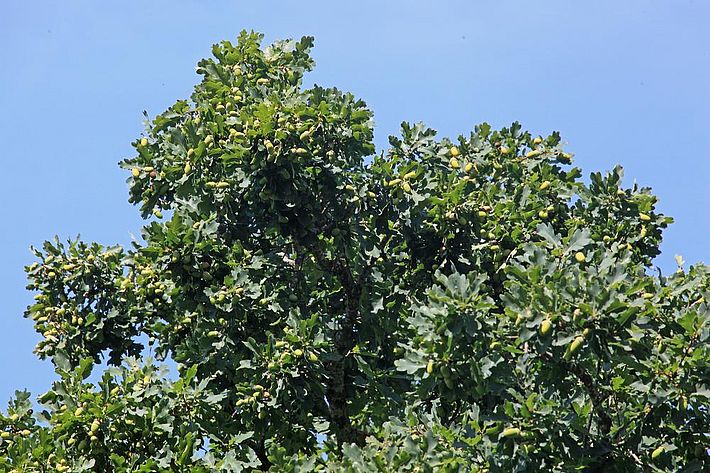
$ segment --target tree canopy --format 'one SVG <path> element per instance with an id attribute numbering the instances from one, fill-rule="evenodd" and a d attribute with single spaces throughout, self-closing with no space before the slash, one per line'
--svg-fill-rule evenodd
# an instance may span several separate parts
<path id="1" fill-rule="evenodd" d="M 485 123 L 451 141 L 423 125 L 404 123 L 386 151 L 375 152 L 371 112 L 362 100 L 333 88 L 302 86 L 303 74 L 312 69 L 311 37 L 261 47 L 262 35 L 243 32 L 235 44 L 225 41 L 213 47 L 213 57 L 199 62 L 197 72 L 203 77 L 191 95 L 148 122 L 145 133 L 133 143 L 137 154 L 119 163 L 127 170 L 130 198 L 146 220 L 141 239 L 128 248 L 59 238 L 33 250 L 38 260 L 26 269 L 36 302 L 25 311 L 42 337 L 35 352 L 52 360 L 58 375 L 52 389 L 33 402 L 29 393 L 18 391 L 6 414 L 0 414 L 0 464 L 5 471 L 205 472 L 212 471 L 560 471 L 708 471 L 710 271 L 700 263 L 665 275 L 651 266 L 670 218 L 659 213 L 649 188 L 622 186 L 622 168 L 590 175 L 586 184 L 558 135 L 532 136 L 517 123 L 497 131 Z M 167 359 L 177 364 L 172 377 L 162 362 Z M 149 346 L 157 361 L 144 355 Z"/>

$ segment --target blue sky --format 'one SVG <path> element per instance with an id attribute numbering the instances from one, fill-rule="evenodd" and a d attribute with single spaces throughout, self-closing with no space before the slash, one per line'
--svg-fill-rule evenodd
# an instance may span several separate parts
<path id="1" fill-rule="evenodd" d="M 377 143 L 381 150 L 402 121 L 424 121 L 447 137 L 465 133 L 484 120 L 499 128 L 517 120 L 534 133 L 546 134 L 558 129 L 586 174 L 622 163 L 626 169 L 626 182 L 651 186 L 660 198 L 660 209 L 677 220 L 667 233 L 657 264 L 666 271 L 674 269 L 673 255 L 680 254 L 689 262 L 710 261 L 707 237 L 710 232 L 710 30 L 710 3 L 705 0 L 543 1 L 516 0 L 418 1 L 259 1 L 173 0 L 120 2 L 5 0 L 0 7 L 0 174 L 3 178 L 0 195 L 0 408 L 17 388 L 28 388 L 36 394 L 46 391 L 54 378 L 51 363 L 38 361 L 31 351 L 38 338 L 22 313 L 32 296 L 25 289 L 23 266 L 33 261 L 27 247 L 53 237 L 80 236 L 106 244 L 128 244 L 141 225 L 137 210 L 127 203 L 126 175 L 116 163 L 132 153 L 129 143 L 142 131 L 143 109 L 153 117 L 179 98 L 187 98 L 197 80 L 194 66 L 219 39 L 234 39 L 242 28 L 264 32 L 267 40 L 314 35 L 316 69 L 307 80 L 348 90 L 365 99 L 375 113 Z"/>

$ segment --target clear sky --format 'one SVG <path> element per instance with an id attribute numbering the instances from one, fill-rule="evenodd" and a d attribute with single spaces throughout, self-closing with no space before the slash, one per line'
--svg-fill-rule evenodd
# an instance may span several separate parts
<path id="1" fill-rule="evenodd" d="M 626 182 L 651 186 L 660 199 L 660 209 L 677 220 L 667 233 L 657 264 L 666 271 L 674 269 L 673 255 L 680 254 L 689 262 L 710 261 L 710 132 L 710 1 L 690 0 L 461 0 L 253 1 L 181 0 L 64 1 L 4 0 L 0 3 L 0 268 L 0 408 L 15 390 L 26 386 L 36 394 L 46 391 L 54 378 L 51 363 L 38 361 L 31 351 L 39 338 L 22 314 L 32 295 L 25 290 L 23 266 L 33 261 L 27 247 L 58 235 L 63 239 L 80 234 L 85 239 L 126 245 L 142 226 L 137 210 L 127 203 L 126 174 L 116 163 L 132 153 L 129 143 L 143 130 L 143 109 L 154 117 L 177 99 L 187 98 L 198 79 L 193 67 L 221 39 L 234 39 L 242 28 L 265 32 L 267 40 L 314 35 L 317 67 L 307 80 L 348 90 L 365 99 L 375 114 L 377 143 L 381 150 L 402 121 L 423 121 L 447 137 L 465 133 L 484 120 L 499 128 L 517 120 L 534 133 L 546 134 L 559 129 L 584 172 L 610 169 L 619 162 L 626 167 Z"/>

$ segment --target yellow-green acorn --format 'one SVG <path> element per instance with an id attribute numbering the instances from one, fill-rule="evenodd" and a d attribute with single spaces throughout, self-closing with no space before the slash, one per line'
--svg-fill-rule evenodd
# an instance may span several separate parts
<path id="1" fill-rule="evenodd" d="M 460 166 L 459 161 L 455 158 L 457 157 L 452 157 L 449 162 L 451 167 L 454 169 L 458 169 Z"/>
<path id="2" fill-rule="evenodd" d="M 310 353 L 309 356 L 309 361 L 314 363 L 318 361 L 318 356 L 314 353 Z"/>
<path id="3" fill-rule="evenodd" d="M 460 151 L 459 150 L 456 146 L 452 146 L 449 151 L 450 151 L 450 154 L 454 157 L 456 157 L 460 155 Z"/>
<path id="4" fill-rule="evenodd" d="M 552 322 L 548 319 L 546 319 L 542 321 L 542 322 L 539 330 L 541 335 L 546 335 L 550 330 L 552 326 Z"/>
<path id="5" fill-rule="evenodd" d="M 651 456 L 652 459 L 655 459 L 665 452 L 665 447 L 663 446 L 659 446 L 661 447 L 658 447 L 652 451 Z"/>
<path id="6" fill-rule="evenodd" d="M 572 341 L 568 347 L 567 351 L 565 354 L 568 359 L 572 354 L 573 354 L 577 352 L 583 344 L 585 340 L 583 336 L 578 336 Z"/>
<path id="7" fill-rule="evenodd" d="M 464 170 L 467 174 L 468 173 L 472 170 L 474 166 L 472 162 L 471 164 L 470 162 L 465 165 Z"/>
<path id="8" fill-rule="evenodd" d="M 522 431 L 518 428 L 511 428 L 513 427 L 504 429 L 500 436 L 503 438 L 516 438 L 520 436 Z"/>
<path id="9" fill-rule="evenodd" d="M 536 137 L 535 139 L 534 137 L 533 143 L 537 145 L 542 143 L 542 141 L 543 141 L 541 137 Z"/>
<path id="10" fill-rule="evenodd" d="M 141 138 L 140 143 L 140 145 L 144 147 L 148 145 L 148 139 L 144 137 L 145 138 Z"/>
<path id="11" fill-rule="evenodd" d="M 303 356 L 303 350 L 296 348 L 293 352 L 294 356 L 299 357 Z"/>
<path id="12" fill-rule="evenodd" d="M 140 170 L 138 168 L 134 168 L 133 167 L 132 172 L 133 177 L 138 177 L 140 174 Z"/>
<path id="13" fill-rule="evenodd" d="M 396 186 L 397 185 L 401 182 L 401 179 L 397 178 L 390 180 L 387 184 L 387 186 L 392 187 Z"/>
<path id="14" fill-rule="evenodd" d="M 526 153 L 526 157 L 529 158 L 535 157 L 541 154 L 541 151 L 537 150 L 533 150 Z"/>
<path id="15" fill-rule="evenodd" d="M 407 182 L 403 182 L 402 184 L 402 188 L 405 192 L 410 193 L 412 189 L 411 188 L 410 184 Z"/>
<path id="16" fill-rule="evenodd" d="M 429 360 L 426 367 L 426 371 L 428 374 L 432 374 L 434 366 L 434 362 L 433 360 Z"/>
<path id="17" fill-rule="evenodd" d="M 415 177 L 416 176 L 416 172 L 415 171 L 411 171 L 407 173 L 403 176 L 403 179 L 410 179 Z"/>
<path id="18" fill-rule="evenodd" d="M 184 167 L 184 173 L 187 174 L 191 173 L 192 169 L 191 163 L 187 162 Z"/>
<path id="19" fill-rule="evenodd" d="M 651 219 L 652 218 L 648 215 L 644 213 L 640 213 L 639 216 L 640 220 L 645 221 L 650 221 Z"/>
<path id="20" fill-rule="evenodd" d="M 539 187 L 539 190 L 543 190 L 547 189 L 550 186 L 551 182 L 546 180 L 541 183 Z"/>
<path id="21" fill-rule="evenodd" d="M 582 263 L 586 261 L 586 257 L 584 253 L 580 252 L 576 252 L 574 257 L 577 262 Z"/>
<path id="22" fill-rule="evenodd" d="M 207 334 L 208 337 L 217 337 L 219 336 L 219 332 L 215 330 L 211 330 L 213 331 L 209 331 Z"/>

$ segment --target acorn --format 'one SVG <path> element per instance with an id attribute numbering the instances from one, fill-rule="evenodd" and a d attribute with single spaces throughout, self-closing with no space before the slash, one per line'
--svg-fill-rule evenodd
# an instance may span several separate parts
<path id="1" fill-rule="evenodd" d="M 583 336 L 578 336 L 571 342 L 567 349 L 563 357 L 567 361 L 572 355 L 578 351 L 583 344 L 585 340 Z"/>
<path id="2" fill-rule="evenodd" d="M 511 428 L 513 427 L 504 429 L 502 433 L 500 434 L 502 438 L 516 438 L 520 436 L 522 431 L 518 428 Z"/>
<path id="3" fill-rule="evenodd" d="M 655 459 L 665 452 L 665 448 L 664 446 L 660 446 L 653 450 L 651 454 L 651 459 Z"/>

